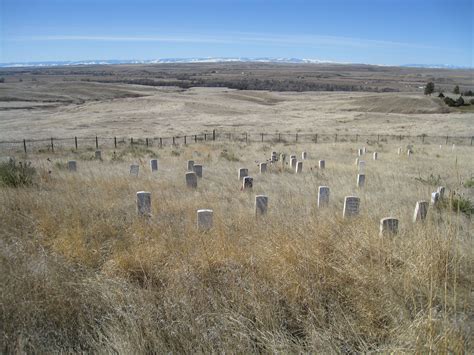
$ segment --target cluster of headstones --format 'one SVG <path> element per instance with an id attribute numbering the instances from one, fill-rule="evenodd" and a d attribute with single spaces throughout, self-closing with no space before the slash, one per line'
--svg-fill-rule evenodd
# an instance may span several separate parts
<path id="1" fill-rule="evenodd" d="M 138 191 L 137 194 L 137 212 L 139 216 L 146 217 L 151 217 L 151 192 L 143 191 Z M 209 230 L 213 227 L 213 209 L 197 209 L 197 228 L 204 231 Z M 268 208 L 268 196 L 262 195 L 255 195 L 255 213 L 256 217 L 264 216 L 267 212 Z"/>
<path id="2" fill-rule="evenodd" d="M 198 178 L 202 178 L 203 174 L 203 166 L 189 159 L 187 163 L 186 184 L 189 188 L 197 188 Z M 151 192 L 139 191 L 137 194 L 137 213 L 141 216 L 151 216 Z M 356 196 L 346 196 L 344 199 L 343 212 L 343 218 L 350 218 L 359 214 L 360 204 L 360 198 Z M 197 227 L 201 230 L 209 230 L 213 224 L 213 210 L 207 209 L 199 209 L 197 212 Z M 381 218 L 380 225 L 380 234 L 394 234 L 398 233 L 399 219 L 392 217 Z M 359 159 L 368 152 L 364 146 L 363 148 L 358 149 L 358 158 L 356 158 L 356 164 L 359 170 L 357 177 L 357 186 L 362 188 L 365 184 L 365 162 Z M 423 221 L 427 218 L 428 205 L 428 201 L 418 201 L 416 204 L 413 218 L 413 222 Z M 256 216 L 261 216 L 266 214 L 268 209 L 268 196 L 264 195 L 257 195 L 255 198 L 255 210 Z M 329 205 L 330 188 L 326 186 L 319 186 L 317 204 L 318 208 L 323 208 Z M 242 190 L 252 189 L 253 185 L 253 178 L 249 176 L 247 168 L 240 168 L 238 171 L 238 177 L 242 182 Z M 440 186 L 431 196 L 431 205 L 436 206 L 443 197 L 444 199 L 445 187 Z M 290 155 L 290 166 L 295 169 L 296 174 L 302 172 L 303 161 L 297 161 L 295 155 Z M 286 155 L 282 153 L 279 158 L 276 152 L 272 152 L 271 159 L 271 164 L 280 160 L 283 167 L 285 163 Z M 133 163 L 130 167 L 130 175 L 138 176 L 139 172 L 139 165 Z M 158 171 L 158 159 L 150 159 L 150 167 L 152 172 Z M 69 171 L 77 171 L 77 162 L 72 160 L 67 162 Z M 267 170 L 267 163 L 263 162 L 258 164 L 260 173 L 265 173 Z M 325 169 L 325 160 L 319 160 L 319 169 Z M 101 151 L 96 151 L 95 158 L 101 160 Z M 307 152 L 302 152 L 302 160 L 307 160 Z M 373 152 L 373 160 L 378 160 L 378 152 Z M 401 147 L 397 152 L 401 155 Z M 411 154 L 410 148 L 407 155 Z"/>

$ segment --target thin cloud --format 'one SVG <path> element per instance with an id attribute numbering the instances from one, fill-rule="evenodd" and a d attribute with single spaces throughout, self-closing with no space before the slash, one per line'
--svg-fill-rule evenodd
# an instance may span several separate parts
<path id="1" fill-rule="evenodd" d="M 98 35 L 54 35 L 13 37 L 7 40 L 16 41 L 93 41 L 126 42 L 152 42 L 197 43 L 232 44 L 265 44 L 281 46 L 292 46 L 297 45 L 315 47 L 353 47 L 362 48 L 385 47 L 398 47 L 426 49 L 443 49 L 443 47 L 425 45 L 423 44 L 391 41 L 358 38 L 337 36 L 317 35 L 274 35 L 254 33 L 232 33 L 225 36 L 192 35 L 174 36 L 120 36 Z"/>

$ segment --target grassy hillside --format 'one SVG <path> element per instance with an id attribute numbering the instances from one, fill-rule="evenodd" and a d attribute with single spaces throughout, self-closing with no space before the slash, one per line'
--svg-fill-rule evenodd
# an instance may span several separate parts
<path id="1" fill-rule="evenodd" d="M 141 148 L 102 152 L 104 161 L 93 160 L 94 151 L 47 153 L 27 157 L 37 171 L 32 184 L 15 188 L 0 186 L 0 257 L 1 351 L 56 352 L 82 351 L 93 352 L 314 352 L 319 353 L 368 352 L 469 353 L 473 351 L 472 337 L 474 249 L 472 230 L 473 170 L 472 147 L 413 146 L 413 156 L 397 155 L 398 146 L 385 144 L 367 146 L 366 167 L 367 185 L 362 189 L 356 187 L 356 143 L 298 145 L 224 144 L 214 143 L 146 150 Z M 300 156 L 303 149 L 309 153 L 301 174 L 296 174 L 286 165 L 271 166 L 267 174 L 259 175 L 256 163 L 268 159 L 272 150 Z M 436 208 L 430 207 L 426 223 L 411 223 L 416 200 L 428 200 L 439 185 L 447 186 L 446 199 Z M 195 191 L 186 189 L 184 175 L 188 158 L 204 165 L 204 175 Z M 152 192 L 152 218 L 144 219 L 136 216 L 136 192 L 143 190 Z M 343 198 L 354 193 L 361 198 L 361 216 L 348 220 L 342 218 Z M 214 210 L 214 228 L 207 233 L 196 230 L 196 209 L 209 208 Z M 392 215 L 400 219 L 400 233 L 394 236 L 379 237 L 379 219 Z M 258 194 L 269 195 L 269 215 L 255 219 L 254 197 Z M 241 191 L 236 169 L 246 166 L 254 179 L 253 191 Z M 331 187 L 329 208 L 322 210 L 316 208 L 317 189 L 321 184 Z M 159 157 L 159 171 L 154 175 L 148 169 L 148 159 Z M 77 159 L 78 170 L 75 174 L 64 169 L 68 159 Z M 140 176 L 129 176 L 129 164 L 140 164 Z M 326 170 L 316 168 L 319 159 L 326 159 Z M 371 152 L 378 151 L 380 160 L 372 160 Z"/>

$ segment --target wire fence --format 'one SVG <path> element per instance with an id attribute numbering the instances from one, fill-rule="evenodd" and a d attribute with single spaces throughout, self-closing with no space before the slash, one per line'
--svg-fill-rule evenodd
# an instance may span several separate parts
<path id="1" fill-rule="evenodd" d="M 188 135 L 180 135 L 168 137 L 103 137 L 99 136 L 89 137 L 75 137 L 65 138 L 53 137 L 46 139 L 29 139 L 6 141 L 0 141 L 0 152 L 17 153 L 36 153 L 86 149 L 113 149 L 141 147 L 159 148 L 199 143 L 216 142 L 269 143 L 311 143 L 316 144 L 320 143 L 357 142 L 370 144 L 381 143 L 418 144 L 451 144 L 469 146 L 473 146 L 474 136 L 456 136 L 400 135 L 360 134 L 337 134 L 315 133 L 267 133 L 245 132 L 230 132 L 213 130 L 208 132 Z"/>

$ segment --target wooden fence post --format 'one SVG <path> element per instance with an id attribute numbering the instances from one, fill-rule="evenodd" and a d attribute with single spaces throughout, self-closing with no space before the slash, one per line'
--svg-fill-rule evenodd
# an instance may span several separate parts
<path id="1" fill-rule="evenodd" d="M 281 133 L 279 133 L 278 136 L 278 142 L 281 142 Z"/>
<path id="2" fill-rule="evenodd" d="M 194 135 L 194 138 L 196 144 L 197 142 L 197 135 Z"/>
<path id="3" fill-rule="evenodd" d="M 216 132 L 214 128 L 213 133 L 213 141 L 215 141 L 216 137 Z"/>
<path id="4" fill-rule="evenodd" d="M 445 143 L 447 146 L 448 142 L 449 136 L 446 136 L 446 141 Z"/>
<path id="5" fill-rule="evenodd" d="M 187 138 L 185 134 L 184 139 L 184 143 L 186 146 L 187 142 Z"/>
<path id="6" fill-rule="evenodd" d="M 265 141 L 264 140 L 264 135 L 265 134 L 261 133 L 261 142 Z"/>
<path id="7" fill-rule="evenodd" d="M 318 134 L 316 134 L 315 137 L 315 143 L 319 142 L 318 141 Z"/>
<path id="8" fill-rule="evenodd" d="M 335 142 L 337 142 L 337 134 L 335 134 Z"/>
<path id="9" fill-rule="evenodd" d="M 98 137 L 96 135 L 95 139 L 96 145 L 96 149 L 100 148 L 99 147 L 98 141 Z"/>
<path id="10" fill-rule="evenodd" d="M 54 146 L 53 137 L 51 137 L 51 149 L 53 153 L 54 151 Z"/>
<path id="11" fill-rule="evenodd" d="M 248 143 L 248 135 L 246 131 L 245 134 L 245 142 Z M 471 141 L 471 146 L 472 144 L 472 139 Z"/>
<path id="12" fill-rule="evenodd" d="M 377 135 L 377 142 L 381 141 L 380 140 L 380 135 Z"/>
<path id="13" fill-rule="evenodd" d="M 147 137 L 146 139 L 146 145 L 148 148 L 149 145 L 149 141 Z"/>
<path id="14" fill-rule="evenodd" d="M 74 137 L 75 143 L 75 148 L 77 152 L 78 149 L 78 143 L 77 136 Z"/>
<path id="15" fill-rule="evenodd" d="M 173 135 L 172 140 L 173 147 L 175 144 L 175 138 Z"/>
<path id="16" fill-rule="evenodd" d="M 131 137 L 130 139 L 130 143 L 133 147 L 133 137 Z"/>
<path id="17" fill-rule="evenodd" d="M 474 136 L 472 136 L 471 139 L 470 145 L 472 146 L 473 144 Z"/>
<path id="18" fill-rule="evenodd" d="M 162 139 L 161 137 L 159 138 L 160 144 L 160 148 L 164 147 L 163 146 Z"/>
<path id="19" fill-rule="evenodd" d="M 117 148 L 117 139 L 118 138 L 114 137 L 114 147 Z"/>
<path id="20" fill-rule="evenodd" d="M 26 141 L 24 138 L 23 141 L 24 152 L 27 153 Z M 472 144 L 472 141 L 471 142 Z"/>
<path id="21" fill-rule="evenodd" d="M 298 133 L 296 133 L 295 137 L 295 141 L 297 144 L 298 140 Z"/>

